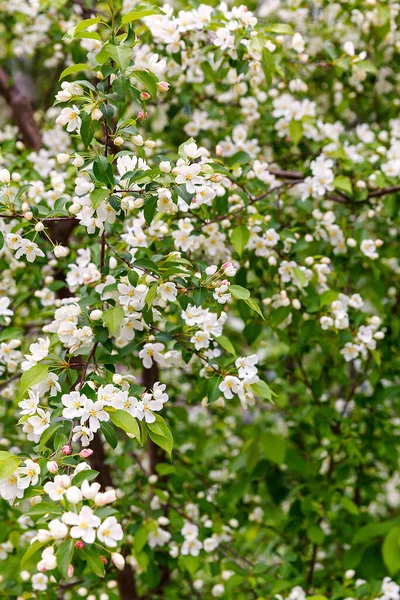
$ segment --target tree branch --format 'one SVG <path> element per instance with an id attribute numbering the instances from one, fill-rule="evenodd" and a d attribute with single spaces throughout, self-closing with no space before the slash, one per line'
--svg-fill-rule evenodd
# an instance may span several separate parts
<path id="1" fill-rule="evenodd" d="M 3 68 L 0 68 L 0 94 L 4 97 L 12 112 L 13 118 L 22 135 L 25 145 L 30 148 L 37 151 L 42 147 L 40 131 L 37 124 L 34 119 L 32 100 L 20 83 L 15 82 L 9 85 L 9 75 L 5 72 Z"/>

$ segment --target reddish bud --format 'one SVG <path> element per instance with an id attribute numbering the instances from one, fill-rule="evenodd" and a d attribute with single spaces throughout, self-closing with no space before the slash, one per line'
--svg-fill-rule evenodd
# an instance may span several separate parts
<path id="1" fill-rule="evenodd" d="M 79 456 L 82 458 L 86 458 L 90 457 L 93 453 L 93 450 L 89 449 L 90 448 L 86 448 L 79 452 Z"/>
<path id="2" fill-rule="evenodd" d="M 79 550 L 80 549 L 84 548 L 85 545 L 83 541 L 79 540 L 75 543 L 75 548 Z"/>
<path id="3" fill-rule="evenodd" d="M 145 113 L 142 111 L 141 110 L 138 114 L 138 115 L 137 119 L 139 120 L 143 120 L 147 118 L 147 113 Z"/>
<path id="4" fill-rule="evenodd" d="M 71 455 L 72 453 L 72 448 L 71 444 L 68 443 L 62 447 L 62 453 L 65 455 Z"/>
<path id="5" fill-rule="evenodd" d="M 103 564 L 107 564 L 108 562 L 107 558 L 104 556 L 102 556 L 100 557 L 103 563 Z"/>
<path id="6" fill-rule="evenodd" d="M 149 93 L 144 91 L 140 93 L 140 98 L 142 101 L 146 101 L 150 99 L 151 97 Z"/>

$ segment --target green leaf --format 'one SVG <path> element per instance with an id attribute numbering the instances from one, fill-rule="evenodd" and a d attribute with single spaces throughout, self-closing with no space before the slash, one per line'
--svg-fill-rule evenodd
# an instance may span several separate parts
<path id="1" fill-rule="evenodd" d="M 28 514 L 31 516 L 42 516 L 48 514 L 61 514 L 61 510 L 59 506 L 54 502 L 42 502 L 28 509 Z"/>
<path id="2" fill-rule="evenodd" d="M 343 496 L 341 500 L 341 503 L 344 509 L 351 514 L 355 516 L 359 514 L 359 509 L 357 505 L 349 498 L 347 496 Z"/>
<path id="3" fill-rule="evenodd" d="M 322 530 L 318 525 L 314 524 L 307 529 L 307 535 L 310 541 L 316 544 L 321 545 L 324 543 L 324 534 Z"/>
<path id="4" fill-rule="evenodd" d="M 237 285 L 233 284 L 229 286 L 229 291 L 231 294 L 233 298 L 238 299 L 245 300 L 249 298 L 250 296 L 250 292 L 245 288 L 239 285 Z"/>
<path id="5" fill-rule="evenodd" d="M 92 119 L 90 114 L 82 114 L 82 121 L 80 130 L 80 134 L 82 141 L 86 148 L 88 148 L 93 138 L 95 132 L 98 126 L 98 122 Z"/>
<path id="6" fill-rule="evenodd" d="M 61 573 L 64 579 L 68 577 L 68 569 L 71 564 L 75 546 L 75 541 L 71 539 L 69 540 L 64 540 L 59 546 L 56 552 L 57 562 L 57 566 Z"/>
<path id="7" fill-rule="evenodd" d="M 279 465 L 283 463 L 285 458 L 286 452 L 286 442 L 284 438 L 269 432 L 264 432 L 261 437 L 261 441 L 263 449 L 264 455 L 267 459 Z"/>
<path id="8" fill-rule="evenodd" d="M 303 126 L 301 121 L 292 120 L 289 125 L 289 133 L 292 140 L 295 145 L 299 145 L 298 144 L 303 136 Z"/>
<path id="9" fill-rule="evenodd" d="M 153 98 L 157 95 L 157 79 L 152 73 L 142 70 L 132 71 L 132 76 L 134 76 L 145 88 Z"/>
<path id="10" fill-rule="evenodd" d="M 110 418 L 113 423 L 118 427 L 122 429 L 127 433 L 134 436 L 140 442 L 141 439 L 140 430 L 137 420 L 131 415 L 127 412 L 123 410 L 117 410 L 110 413 Z"/>
<path id="11" fill-rule="evenodd" d="M 28 389 L 37 384 L 47 377 L 48 373 L 48 365 L 46 364 L 39 363 L 23 373 L 20 382 L 20 395 L 23 395 Z"/>
<path id="12" fill-rule="evenodd" d="M 260 396 L 272 402 L 272 392 L 270 388 L 267 383 L 262 380 L 259 380 L 259 381 L 251 386 L 255 393 Z"/>
<path id="13" fill-rule="evenodd" d="M 262 318 L 265 321 L 264 316 L 259 306 L 252 298 L 247 298 L 249 299 L 245 299 L 244 301 L 251 309 L 259 314 Z"/>
<path id="14" fill-rule="evenodd" d="M 162 15 L 166 14 L 158 7 L 153 5 L 139 5 L 133 10 L 129 12 L 123 16 L 121 21 L 121 25 L 124 25 L 145 17 L 153 15 Z"/>
<path id="15" fill-rule="evenodd" d="M 72 480 L 72 485 L 77 486 L 79 487 L 85 480 L 90 481 L 94 480 L 97 476 L 99 473 L 98 471 L 89 469 L 86 469 L 76 474 Z"/>
<path id="16" fill-rule="evenodd" d="M 349 177 L 341 175 L 337 175 L 339 176 L 336 176 L 333 182 L 334 187 L 339 190 L 347 193 L 351 195 L 353 194 L 353 190 L 351 181 Z"/>
<path id="17" fill-rule="evenodd" d="M 220 337 L 215 338 L 219 345 L 225 350 L 229 353 L 235 356 L 237 355 L 234 347 L 232 343 L 227 337 L 223 336 L 218 336 Z"/>
<path id="18" fill-rule="evenodd" d="M 294 274 L 296 278 L 299 282 L 301 287 L 304 287 L 307 283 L 307 278 L 303 270 L 302 270 L 298 267 L 294 267 L 293 270 Z"/>
<path id="19" fill-rule="evenodd" d="M 168 438 L 170 430 L 164 420 L 160 415 L 156 414 L 154 415 L 156 420 L 152 423 L 146 423 L 148 430 L 162 437 Z"/>
<path id="20" fill-rule="evenodd" d="M 104 324 L 109 330 L 112 335 L 116 335 L 118 332 L 121 324 L 125 316 L 124 310 L 120 307 L 116 306 L 107 310 L 103 312 L 102 319 Z"/>
<path id="21" fill-rule="evenodd" d="M 40 440 L 39 450 L 42 451 L 46 444 L 50 439 L 56 432 L 56 431 L 62 427 L 63 427 L 64 422 L 62 421 L 57 421 L 48 426 L 42 434 Z"/>
<path id="22" fill-rule="evenodd" d="M 371 61 L 367 60 L 363 60 L 356 63 L 355 64 L 356 68 L 361 70 L 367 73 L 375 74 L 376 75 L 378 71 L 376 67 Z"/>
<path id="23" fill-rule="evenodd" d="M 291 35 L 295 34 L 291 26 L 287 24 L 281 23 L 277 23 L 270 26 L 265 29 L 268 32 L 270 32 L 278 34 L 283 34 Z"/>
<path id="24" fill-rule="evenodd" d="M 76 63 L 78 64 L 74 64 L 63 70 L 59 78 L 59 82 L 60 81 L 69 75 L 75 73 L 85 70 L 92 70 L 90 66 L 84 63 Z"/>
<path id="25" fill-rule="evenodd" d="M 0 479 L 6 478 L 12 474 L 19 465 L 21 461 L 21 459 L 14 455 L 6 451 L 0 451 Z"/>
<path id="26" fill-rule="evenodd" d="M 105 570 L 104 565 L 100 556 L 99 552 L 93 548 L 86 546 L 79 550 L 79 554 L 86 560 L 87 565 L 95 574 L 97 576 L 102 578 L 105 574 Z"/>
<path id="27" fill-rule="evenodd" d="M 90 193 L 90 199 L 95 209 L 100 205 L 100 203 L 108 199 L 110 195 L 110 190 L 108 190 L 99 188 L 94 190 Z"/>
<path id="28" fill-rule="evenodd" d="M 91 18 L 82 20 L 76 26 L 74 32 L 77 33 L 86 29 L 91 26 L 100 22 L 100 17 L 93 17 Z"/>
<path id="29" fill-rule="evenodd" d="M 156 211 L 157 202 L 158 200 L 156 196 L 150 196 L 150 197 L 146 199 L 144 206 L 144 214 L 145 220 L 148 225 L 150 225 L 152 221 Z"/>
<path id="30" fill-rule="evenodd" d="M 153 284 L 155 285 L 151 285 L 147 293 L 145 298 L 145 302 L 149 309 L 152 305 L 153 301 L 155 298 L 157 294 L 157 284 Z"/>
<path id="31" fill-rule="evenodd" d="M 266 81 L 267 86 L 270 87 L 275 69 L 275 56 L 266 48 L 262 48 L 262 65 Z"/>
<path id="32" fill-rule="evenodd" d="M 118 443 L 118 438 L 115 431 L 113 427 L 109 422 L 103 421 L 100 425 L 100 429 L 109 445 L 114 449 L 115 449 Z"/>
<path id="33" fill-rule="evenodd" d="M 128 46 L 108 44 L 105 48 L 108 54 L 115 62 L 123 74 L 125 72 L 131 60 L 132 56 L 132 49 Z"/>
<path id="34" fill-rule="evenodd" d="M 231 242 L 234 248 L 241 258 L 244 249 L 249 239 L 250 235 L 250 230 L 245 226 L 241 225 L 232 230 L 230 238 Z"/>
<path id="35" fill-rule="evenodd" d="M 400 546 L 399 542 L 400 536 L 400 526 L 395 526 L 397 527 L 392 528 L 386 536 L 382 548 L 382 553 L 385 564 L 388 569 L 390 574 L 392 575 L 398 571 L 400 567 Z"/>
<path id="36" fill-rule="evenodd" d="M 22 557 L 20 565 L 20 569 L 23 570 L 28 563 L 29 561 L 43 546 L 48 545 L 48 541 L 42 542 L 36 541 L 32 544 L 30 544 Z"/>

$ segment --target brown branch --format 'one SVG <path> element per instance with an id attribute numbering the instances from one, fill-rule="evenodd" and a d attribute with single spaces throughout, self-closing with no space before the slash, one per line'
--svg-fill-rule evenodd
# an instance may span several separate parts
<path id="1" fill-rule="evenodd" d="M 399 191 L 400 191 L 400 185 L 397 185 L 389 187 L 373 191 L 368 194 L 368 198 L 379 197 L 392 193 Z"/>
<path id="2" fill-rule="evenodd" d="M 42 145 L 40 131 L 34 117 L 34 111 L 31 99 L 24 89 L 22 85 L 15 82 L 10 84 L 10 76 L 0 67 L 0 94 L 4 97 L 12 112 L 13 118 L 22 135 L 25 145 L 34 150 L 39 151 Z"/>

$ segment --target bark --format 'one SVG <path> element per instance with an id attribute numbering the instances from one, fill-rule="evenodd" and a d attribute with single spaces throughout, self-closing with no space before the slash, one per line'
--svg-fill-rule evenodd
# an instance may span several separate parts
<path id="1" fill-rule="evenodd" d="M 34 111 L 31 96 L 28 92 L 24 83 L 23 76 L 15 75 L 14 82 L 10 82 L 10 77 L 3 68 L 0 68 L 0 93 L 5 99 L 11 110 L 14 121 L 21 133 L 24 142 L 27 147 L 37 151 L 41 149 L 41 137 L 39 128 L 34 118 Z"/>

